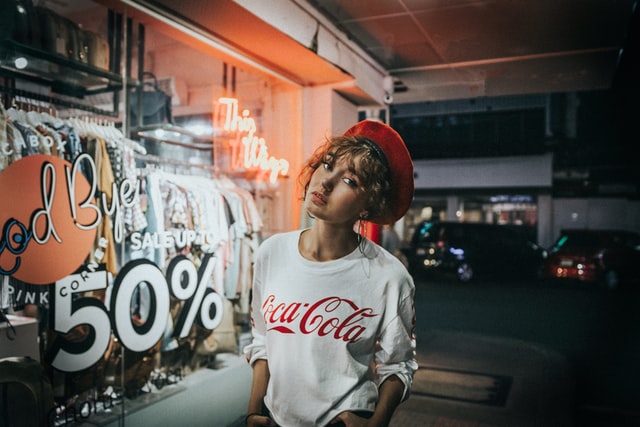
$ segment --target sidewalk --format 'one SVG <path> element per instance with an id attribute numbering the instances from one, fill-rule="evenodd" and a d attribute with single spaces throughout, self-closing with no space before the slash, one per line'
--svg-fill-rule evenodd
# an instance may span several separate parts
<path id="1" fill-rule="evenodd" d="M 561 355 L 537 345 L 517 340 L 448 331 L 432 331 L 425 335 L 421 335 L 417 356 L 420 367 L 414 378 L 413 392 L 409 399 L 401 404 L 391 422 L 390 427 L 570 427 L 574 426 L 573 411 L 574 381 L 571 368 Z M 240 427 L 243 423 L 239 420 L 232 427 Z"/>
<path id="2" fill-rule="evenodd" d="M 420 339 L 417 357 L 420 368 L 415 376 L 412 396 L 398 408 L 390 427 L 569 427 L 573 426 L 573 411 L 574 381 L 571 368 L 561 355 L 537 345 L 521 341 L 457 332 L 433 331 Z"/>
<path id="3" fill-rule="evenodd" d="M 472 421 L 462 420 L 438 416 L 433 416 L 418 412 L 406 410 L 400 410 L 394 417 L 389 427 L 493 427 L 493 425 Z"/>
<path id="4" fill-rule="evenodd" d="M 417 356 L 420 367 L 414 378 L 413 392 L 409 399 L 401 404 L 393 418 L 390 427 L 572 427 L 574 385 L 570 367 L 560 355 L 536 345 L 520 341 L 464 333 L 441 331 L 431 331 L 421 336 Z M 237 427 L 243 426 L 251 379 L 251 370 L 241 356 L 223 353 L 217 360 L 217 369 L 203 369 L 194 373 L 175 386 L 168 387 L 155 396 L 157 401 L 151 404 L 143 398 L 127 404 L 126 427 L 145 427 L 151 425 L 175 425 Z M 117 412 L 91 424 L 112 427 L 120 425 Z"/>

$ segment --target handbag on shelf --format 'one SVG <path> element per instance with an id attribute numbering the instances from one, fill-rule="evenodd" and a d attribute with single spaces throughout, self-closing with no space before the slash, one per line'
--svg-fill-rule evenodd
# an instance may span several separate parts
<path id="1" fill-rule="evenodd" d="M 171 97 L 159 88 L 157 79 L 153 73 L 149 72 L 143 72 L 144 80 L 142 84 L 142 88 L 132 91 L 130 98 L 130 123 L 133 128 L 143 125 L 166 124 L 172 122 L 171 109 Z M 142 94 L 141 111 L 139 111 L 139 94 Z"/>
<path id="2" fill-rule="evenodd" d="M 41 48 L 45 51 L 63 56 L 71 60 L 85 63 L 87 62 L 85 53 L 82 48 L 82 44 L 80 39 L 81 31 L 78 25 L 74 22 L 45 7 L 34 7 L 35 20 L 41 33 L 39 43 Z"/>
<path id="3" fill-rule="evenodd" d="M 32 30 L 38 30 L 38 28 L 33 28 L 33 6 L 31 0 L 2 0 L 0 3 L 0 41 L 9 39 L 22 44 L 29 45 L 33 43 L 34 39 L 40 38 L 34 35 Z"/>
<path id="4" fill-rule="evenodd" d="M 106 36 L 95 32 L 85 30 L 82 32 L 83 40 L 83 46 L 87 59 L 88 64 L 103 70 L 109 70 L 109 64 L 110 47 Z"/>

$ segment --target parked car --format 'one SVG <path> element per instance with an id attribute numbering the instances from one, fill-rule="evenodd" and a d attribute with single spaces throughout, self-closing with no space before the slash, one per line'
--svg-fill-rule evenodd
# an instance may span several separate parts
<path id="1" fill-rule="evenodd" d="M 433 272 L 454 275 L 460 282 L 469 282 L 479 276 L 524 279 L 540 278 L 546 251 L 520 233 L 507 226 L 481 223 L 437 222 L 424 221 L 417 225 L 408 248 L 403 250 L 408 262 L 410 271 L 415 274 L 423 272 Z"/>
<path id="2" fill-rule="evenodd" d="M 549 255 L 545 263 L 544 277 L 551 279 L 562 279 L 600 284 L 610 289 L 616 289 L 622 284 L 640 281 L 640 234 L 634 232 L 619 230 L 603 230 L 569 229 L 562 230 L 556 242 L 550 250 Z"/>

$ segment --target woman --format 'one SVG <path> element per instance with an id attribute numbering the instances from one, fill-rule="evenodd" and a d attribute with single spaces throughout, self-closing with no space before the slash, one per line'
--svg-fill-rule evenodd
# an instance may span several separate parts
<path id="1" fill-rule="evenodd" d="M 245 348 L 245 354 L 253 369 L 253 380 L 246 421 L 247 426 L 387 426 L 396 407 L 409 395 L 416 364 L 415 358 L 413 280 L 399 260 L 355 230 L 367 221 L 380 224 L 393 223 L 405 214 L 414 195 L 413 165 L 403 140 L 392 128 L 380 122 L 365 120 L 350 128 L 344 135 L 330 139 L 314 153 L 301 174 L 304 187 L 304 207 L 313 220 L 312 227 L 269 237 L 259 248 L 254 269 L 252 312 L 252 343 Z"/>

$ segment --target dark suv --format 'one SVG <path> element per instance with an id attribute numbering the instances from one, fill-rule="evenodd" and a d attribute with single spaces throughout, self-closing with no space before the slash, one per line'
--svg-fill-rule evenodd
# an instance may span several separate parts
<path id="1" fill-rule="evenodd" d="M 520 233 L 506 226 L 480 223 L 434 222 L 423 221 L 417 225 L 409 247 L 404 250 L 410 269 L 414 274 L 427 271 L 452 274 L 461 282 L 468 282 L 478 276 L 523 279 L 541 278 L 543 264 L 546 257 L 546 251 Z"/>

